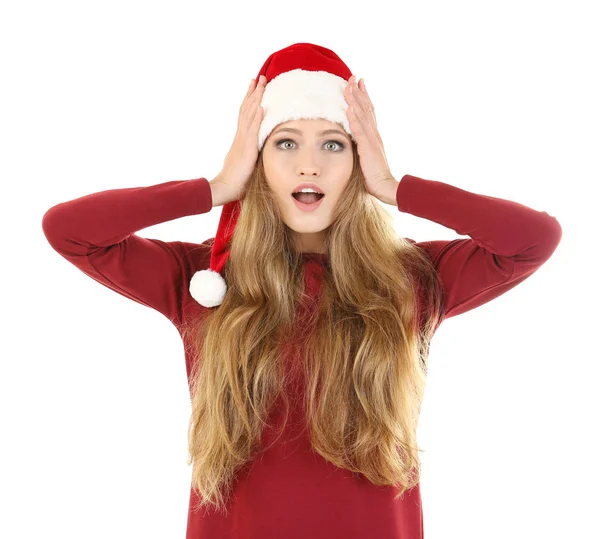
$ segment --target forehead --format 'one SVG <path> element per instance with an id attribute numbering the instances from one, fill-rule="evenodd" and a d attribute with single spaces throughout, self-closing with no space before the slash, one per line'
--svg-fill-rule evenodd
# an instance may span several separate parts
<path id="1" fill-rule="evenodd" d="M 273 132 L 280 130 L 287 129 L 297 132 L 299 134 L 326 134 L 322 132 L 327 130 L 330 134 L 336 132 L 349 138 L 349 137 L 341 125 L 341 124 L 324 119 L 304 119 L 292 120 L 280 123 L 273 130 Z"/>

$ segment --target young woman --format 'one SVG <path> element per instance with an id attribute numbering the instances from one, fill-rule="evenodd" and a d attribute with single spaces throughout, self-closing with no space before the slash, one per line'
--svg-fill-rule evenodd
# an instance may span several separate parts
<path id="1" fill-rule="evenodd" d="M 218 177 L 165 182 L 153 186 L 102 191 L 51 207 L 44 216 L 43 230 L 54 249 L 93 279 L 123 295 L 159 311 L 177 327 L 183 340 L 192 407 L 189 437 L 190 461 L 193 465 L 187 538 L 423 538 L 423 520 L 419 483 L 420 469 L 416 431 L 425 383 L 430 340 L 442 321 L 493 300 L 533 274 L 554 252 L 562 236 L 561 226 L 553 216 L 510 201 L 469 192 L 442 182 L 405 174 L 399 181 L 391 174 L 364 81 L 358 83 L 342 60 L 330 49 L 302 42 L 273 53 L 252 81 L 241 106 L 236 136 Z M 168 242 L 136 236 L 137 230 L 185 216 L 209 212 L 214 206 L 223 206 L 216 236 L 201 243 Z M 446 226 L 469 238 L 419 242 L 397 237 L 390 215 L 379 202 Z M 307 186 L 317 193 L 300 193 Z"/>

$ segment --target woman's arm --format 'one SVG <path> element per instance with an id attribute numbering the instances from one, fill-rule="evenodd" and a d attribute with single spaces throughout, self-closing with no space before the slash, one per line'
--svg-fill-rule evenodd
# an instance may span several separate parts
<path id="1" fill-rule="evenodd" d="M 42 228 L 48 241 L 55 251 L 86 274 L 107 287 L 126 297 L 159 311 L 176 325 L 181 323 L 183 295 L 189 284 L 189 253 L 191 248 L 197 251 L 195 257 L 205 256 L 208 268 L 210 247 L 176 241 L 170 242 L 140 237 L 135 232 L 150 226 L 186 216 L 205 213 L 213 207 L 211 184 L 205 177 L 191 180 L 171 181 L 150 186 L 109 190 L 91 194 L 53 206 L 43 215 Z"/>
<path id="2" fill-rule="evenodd" d="M 436 222 L 470 238 L 426 241 L 416 244 L 427 251 L 435 266 L 443 283 L 445 296 L 444 305 L 446 318 L 469 311 L 503 294 L 530 276 L 546 262 L 554 252 L 562 237 L 562 229 L 556 218 L 543 211 L 538 211 L 516 202 L 475 193 L 441 182 L 405 175 L 398 184 L 396 198 L 397 210 Z"/>

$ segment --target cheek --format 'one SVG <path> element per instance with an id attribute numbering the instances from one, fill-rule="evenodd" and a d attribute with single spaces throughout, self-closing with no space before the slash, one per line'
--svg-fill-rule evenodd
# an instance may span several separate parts
<path id="1" fill-rule="evenodd" d="M 290 195 L 284 183 L 283 179 L 289 176 L 289 171 L 286 175 L 285 168 L 279 165 L 274 160 L 270 160 L 269 163 L 264 162 L 264 169 L 266 180 L 266 182 L 270 189 L 276 196 L 280 200 Z"/>
<path id="2" fill-rule="evenodd" d="M 271 178 L 276 179 L 282 177 L 282 173 L 284 169 L 279 159 L 274 156 L 269 155 L 268 158 L 264 158 L 263 165 L 264 169 L 267 179 Z M 273 181 L 268 180 L 270 185 L 273 187 Z"/>
<path id="3" fill-rule="evenodd" d="M 290 196 L 290 195 L 286 190 L 282 184 L 277 182 L 273 182 L 268 179 L 269 177 L 274 178 L 278 177 L 276 173 L 270 176 L 267 176 L 266 181 L 269 189 L 273 194 L 276 200 L 281 204 L 286 198 Z"/>

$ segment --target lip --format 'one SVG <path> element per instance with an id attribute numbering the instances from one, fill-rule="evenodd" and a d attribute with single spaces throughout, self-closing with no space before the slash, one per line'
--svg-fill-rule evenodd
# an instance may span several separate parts
<path id="1" fill-rule="evenodd" d="M 325 194 L 319 186 L 313 183 L 301 183 L 294 189 L 292 193 L 299 191 L 304 188 L 311 188 L 321 194 Z"/>
<path id="2" fill-rule="evenodd" d="M 317 201 L 313 203 L 309 204 L 304 203 L 299 201 L 295 198 L 291 196 L 296 206 L 297 207 L 301 210 L 306 212 L 310 212 L 315 210 L 320 206 L 324 199 L 326 195 L 324 195 Z"/>

